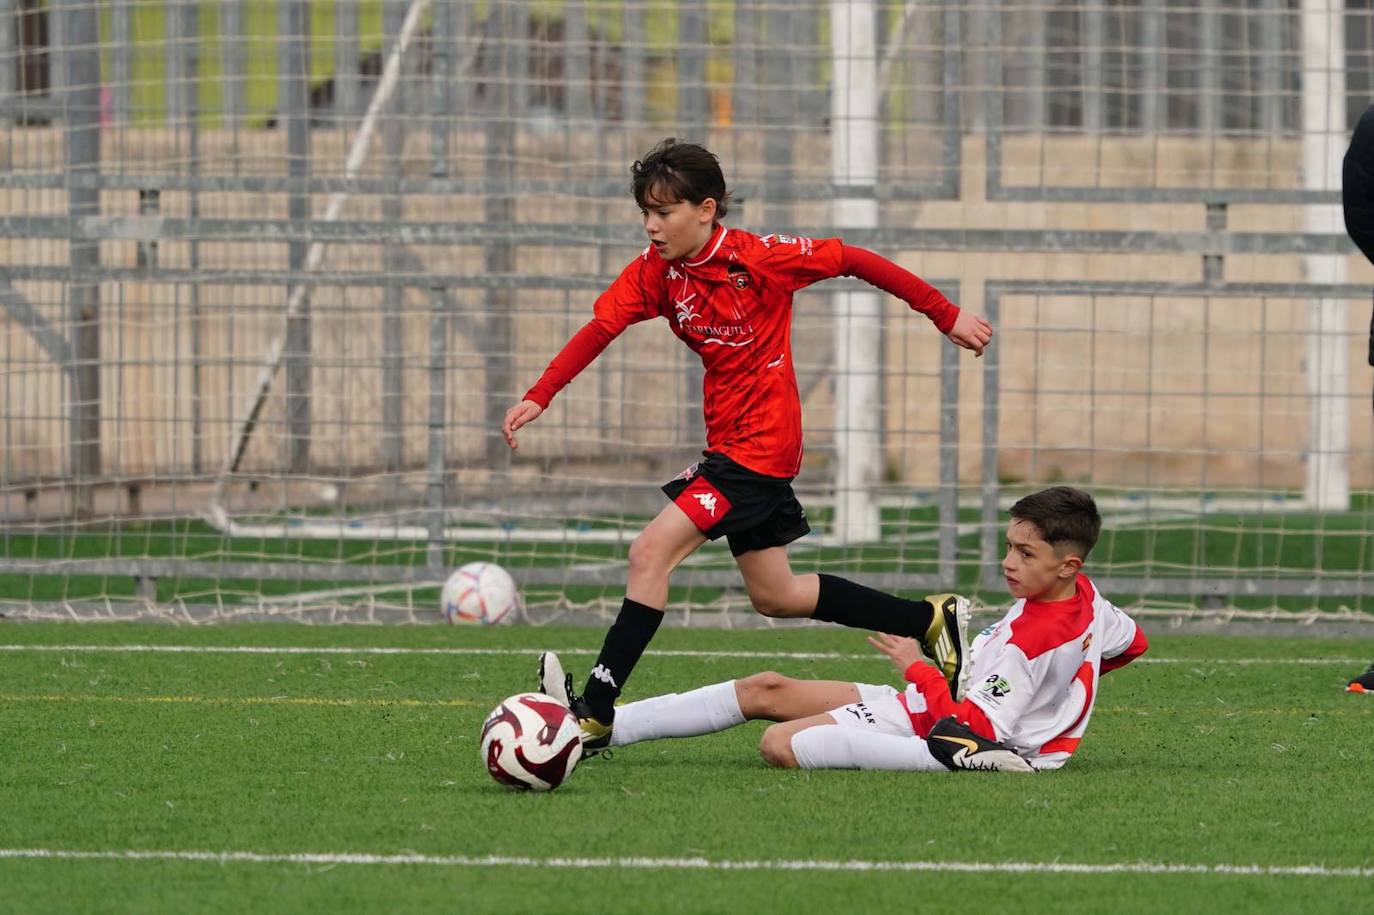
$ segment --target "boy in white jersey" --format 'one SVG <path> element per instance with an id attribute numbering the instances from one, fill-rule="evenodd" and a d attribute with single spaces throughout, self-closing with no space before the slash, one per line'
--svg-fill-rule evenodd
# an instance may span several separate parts
<path id="1" fill-rule="evenodd" d="M 1125 665 L 1146 651 L 1148 640 L 1133 620 L 1103 597 L 1080 570 L 1100 531 L 1100 516 L 1089 494 L 1062 485 L 1027 496 L 1012 507 L 1002 568 L 1009 592 L 1017 599 L 1004 617 L 975 638 L 963 675 L 951 686 L 939 670 L 926 661 L 916 640 L 883 634 L 868 641 L 891 659 L 908 684 L 902 692 L 885 685 L 793 679 L 771 672 L 627 704 L 617 709 L 612 747 L 648 740 L 711 733 L 757 718 L 777 722 L 766 730 L 759 750 L 767 762 L 783 768 L 847 768 L 896 770 L 989 769 L 1025 771 L 1060 768 L 1078 746 L 1089 721 L 1101 674 Z"/>

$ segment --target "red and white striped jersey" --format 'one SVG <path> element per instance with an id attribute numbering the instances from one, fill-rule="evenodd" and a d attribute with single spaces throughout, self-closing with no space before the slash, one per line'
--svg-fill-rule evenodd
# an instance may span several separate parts
<path id="1" fill-rule="evenodd" d="M 952 713 L 982 735 L 1001 741 L 1040 769 L 1054 769 L 1063 765 L 1079 744 L 1089 722 L 1101 674 L 1125 665 L 1146 651 L 1148 640 L 1134 620 L 1101 595 L 1087 576 L 1079 574 L 1073 597 L 1053 602 L 1018 600 L 1001 620 L 978 634 L 971 647 L 971 669 L 967 694 L 963 702 L 953 703 L 945 680 L 932 665 L 917 661 L 905 673 L 910 685 L 902 697 L 918 736 L 924 736 L 936 720 Z"/>

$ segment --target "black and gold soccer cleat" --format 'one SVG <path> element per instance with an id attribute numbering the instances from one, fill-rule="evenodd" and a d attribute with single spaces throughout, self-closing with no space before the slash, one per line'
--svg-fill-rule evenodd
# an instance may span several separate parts
<path id="1" fill-rule="evenodd" d="M 967 628 L 969 623 L 970 603 L 968 599 L 952 593 L 930 595 L 925 598 L 934 608 L 932 620 L 924 636 L 918 640 L 924 652 L 940 670 L 949 684 L 951 695 L 956 702 L 963 700 L 967 685 L 969 666 L 966 662 L 968 653 Z"/>
<path id="2" fill-rule="evenodd" d="M 613 723 L 603 722 L 594 716 L 585 700 L 573 691 L 572 676 L 566 673 L 556 653 L 547 651 L 541 653 L 539 659 L 539 680 L 538 691 L 553 698 L 568 707 L 578 719 L 581 730 L 584 756 L 594 756 L 609 747 Z"/>
<path id="3" fill-rule="evenodd" d="M 982 737 L 951 715 L 936 721 L 926 737 L 928 747 L 937 760 L 951 770 L 992 771 L 1029 773 L 1036 771 L 1026 760 L 1002 744 Z"/>

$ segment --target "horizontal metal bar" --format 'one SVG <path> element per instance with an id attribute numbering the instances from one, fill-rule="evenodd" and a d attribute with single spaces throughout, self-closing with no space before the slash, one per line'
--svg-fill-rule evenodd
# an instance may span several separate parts
<path id="1" fill-rule="evenodd" d="M 422 583 L 443 584 L 449 569 L 438 572 L 424 565 L 368 565 L 241 561 L 217 562 L 141 558 L 61 560 L 26 560 L 0 558 L 0 573 L 42 576 L 109 576 L 139 578 L 203 578 L 223 580 L 266 580 L 363 582 L 380 584 Z M 624 587 L 625 570 L 618 567 L 594 568 L 534 567 L 511 570 L 523 585 L 603 585 Z M 679 570 L 674 576 L 674 585 L 741 589 L 743 583 L 736 569 L 713 571 Z M 935 574 L 888 573 L 865 574 L 864 583 L 881 588 L 935 588 L 941 586 Z"/>
<path id="2" fill-rule="evenodd" d="M 1194 283 L 1114 281 L 1072 281 L 994 280 L 986 283 L 986 291 L 1004 294 L 1025 294 L 1071 296 L 1090 296 L 1166 295 L 1176 297 L 1223 298 L 1259 297 L 1264 298 L 1332 298 L 1369 299 L 1371 286 L 1361 284 L 1263 283 L 1229 283 L 1217 285 Z"/>
<path id="3" fill-rule="evenodd" d="M 458 178 L 306 177 L 248 175 L 106 174 L 35 173 L 23 171 L 0 174 L 0 188 L 35 189 L 88 188 L 102 190 L 144 190 L 217 192 L 391 195 L 560 196 L 624 201 L 627 208 L 634 208 L 628 179 L 538 179 L 494 180 L 483 177 Z M 937 184 L 889 180 L 877 187 L 878 199 L 931 199 L 945 194 Z M 845 189 L 823 181 L 795 181 L 788 184 L 802 199 L 830 199 L 846 196 Z M 741 206 L 761 192 L 760 187 L 742 183 L 732 188 L 731 207 Z"/>
<path id="4" fill-rule="evenodd" d="M 149 216 L 91 216 L 74 223 L 63 216 L 0 216 L 0 237 L 99 240 L 170 240 L 288 242 L 296 241 L 397 243 L 415 245 L 488 245 L 498 243 L 549 246 L 607 245 L 642 246 L 643 231 L 630 225 L 574 224 L 507 224 L 414 222 L 395 224 L 378 221 L 315 222 L 239 219 L 195 219 Z M 1356 250 L 1346 234 L 1104 231 L 1090 230 L 914 229 L 843 229 L 820 225 L 809 231 L 816 237 L 839 236 L 854 244 L 916 250 L 1135 253 L 1159 252 L 1225 255 L 1244 254 L 1349 254 Z"/>
<path id="5" fill-rule="evenodd" d="M 386 195 L 547 195 L 600 199 L 623 199 L 631 206 L 628 181 L 621 179 L 523 179 L 496 181 L 480 176 L 462 178 L 306 177 L 247 175 L 99 174 L 70 175 L 59 172 L 14 172 L 0 175 L 0 188 L 46 189 L 91 188 L 102 190 L 155 190 L 172 191 Z M 1057 187 L 1003 186 L 990 189 L 989 200 L 1023 202 L 1221 203 L 1271 205 L 1340 204 L 1339 191 L 1226 187 Z M 922 200 L 948 197 L 948 188 L 935 181 L 920 183 L 884 175 L 876 186 L 864 188 L 881 200 Z M 799 199 L 832 199 L 852 195 L 851 190 L 828 182 L 799 180 L 788 183 Z M 760 186 L 741 183 L 733 188 L 732 205 L 740 206 L 763 193 Z M 48 116 L 51 105 L 21 108 L 32 116 Z"/>
<path id="6" fill-rule="evenodd" d="M 422 565 L 367 565 L 275 562 L 213 562 L 142 558 L 41 560 L 0 559 L 0 573 L 42 576 L 118 576 L 136 578 L 202 578 L 230 580 L 336 581 L 379 583 L 442 583 L 446 574 Z M 1094 577 L 1095 584 L 1106 594 L 1212 595 L 1225 597 L 1258 596 L 1332 597 L 1374 594 L 1374 575 L 1363 577 L 1346 576 L 1312 579 L 1125 577 Z M 517 570 L 521 584 L 550 585 L 623 585 L 625 570 L 616 567 L 594 568 L 534 567 Z M 739 589 L 741 582 L 737 569 L 713 571 L 680 570 L 674 577 L 674 585 Z M 942 586 L 935 574 L 866 573 L 865 582 L 882 589 L 915 589 Z M 1003 584 L 995 574 L 986 574 L 982 586 L 997 590 Z"/>
<path id="7" fill-rule="evenodd" d="M 1265 204 L 1282 205 L 1305 204 L 1341 204 L 1340 191 L 1292 189 L 1178 187 L 1174 188 L 997 186 L 989 189 L 987 199 L 1012 202 L 1085 202 Z"/>
<path id="8" fill-rule="evenodd" d="M 498 289 L 503 288 L 564 290 L 600 292 L 615 276 L 510 274 L 506 275 L 419 273 L 391 273 L 379 271 L 340 271 L 302 274 L 284 270 L 254 270 L 246 267 L 238 271 L 152 267 L 112 267 L 79 270 L 59 265 L 21 265 L 0 267 L 0 274 L 12 281 L 45 282 L 130 282 L 180 284 L 195 284 L 199 286 L 266 286 L 305 285 L 315 287 L 386 288 L 425 289 L 440 288 Z M 278 305 L 264 305 L 264 310 L 281 311 Z"/>

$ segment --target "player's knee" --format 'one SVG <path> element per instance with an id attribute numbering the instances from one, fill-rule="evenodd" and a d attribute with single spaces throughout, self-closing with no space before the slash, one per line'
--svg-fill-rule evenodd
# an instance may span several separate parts
<path id="1" fill-rule="evenodd" d="M 669 553 L 661 544 L 657 543 L 654 539 L 641 534 L 632 541 L 627 558 L 631 572 L 635 573 L 668 572 Z"/>
<path id="2" fill-rule="evenodd" d="M 762 713 L 769 708 L 772 699 L 782 688 L 787 678 L 773 671 L 765 671 L 736 680 L 736 692 L 742 712 L 749 718 L 769 717 Z"/>
<path id="3" fill-rule="evenodd" d="M 757 613 L 770 618 L 788 618 L 806 615 L 806 608 L 801 607 L 798 601 L 786 590 L 750 591 L 751 602 Z"/>
<path id="4" fill-rule="evenodd" d="M 751 602 L 756 612 L 766 617 L 773 618 L 780 618 L 786 616 L 786 607 L 771 594 L 764 594 L 750 593 Z"/>
<path id="5" fill-rule="evenodd" d="M 776 724 L 771 726 L 765 731 L 760 744 L 760 753 L 763 759 L 772 766 L 783 768 L 798 768 L 798 763 L 791 746 L 793 730 L 782 725 Z"/>

